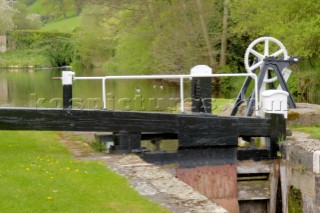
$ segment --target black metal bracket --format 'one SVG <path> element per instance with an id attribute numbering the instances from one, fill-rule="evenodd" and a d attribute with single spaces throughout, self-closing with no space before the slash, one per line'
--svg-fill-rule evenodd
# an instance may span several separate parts
<path id="1" fill-rule="evenodd" d="M 288 103 L 291 108 L 296 108 L 296 105 L 292 96 L 290 92 L 282 75 L 282 71 L 287 67 L 292 64 L 299 63 L 299 58 L 290 56 L 288 59 L 278 59 L 274 57 L 267 57 L 263 60 L 263 64 L 260 72 L 258 78 L 258 92 L 261 89 L 265 75 L 268 74 L 269 76 L 268 68 L 270 68 L 274 71 L 277 78 L 282 89 L 283 90 L 289 93 Z M 251 83 L 252 78 L 248 76 L 245 80 L 236 99 L 236 101 L 231 112 L 230 116 L 235 116 L 238 111 L 241 104 L 246 102 L 247 106 L 246 116 L 251 116 L 253 113 L 253 108 L 255 100 L 255 94 L 253 90 L 251 94 L 246 100 L 245 96 Z M 274 89 L 274 83 L 268 83 L 269 89 Z"/>

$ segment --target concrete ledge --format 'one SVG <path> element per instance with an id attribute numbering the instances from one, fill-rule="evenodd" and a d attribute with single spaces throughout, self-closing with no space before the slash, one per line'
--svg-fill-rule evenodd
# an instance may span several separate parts
<path id="1" fill-rule="evenodd" d="M 299 125 L 308 126 L 319 125 L 320 123 L 320 105 L 304 103 L 297 103 L 297 108 L 295 109 L 290 109 L 289 113 L 288 114 L 287 125 Z"/>

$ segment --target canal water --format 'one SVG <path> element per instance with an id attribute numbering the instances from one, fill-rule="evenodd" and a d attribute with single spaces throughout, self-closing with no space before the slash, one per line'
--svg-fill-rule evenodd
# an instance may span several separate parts
<path id="1" fill-rule="evenodd" d="M 54 70 L 0 70 L 0 107 L 30 107 L 61 108 L 62 104 L 62 84 L 61 80 L 53 80 L 52 77 L 60 77 L 62 73 L 62 69 Z M 113 110 L 142 111 L 156 111 L 175 112 L 179 104 L 179 84 L 160 80 L 107 80 L 106 85 L 107 109 Z M 99 109 L 103 108 L 102 99 L 102 80 L 77 80 L 73 82 L 73 107 L 80 109 Z M 97 68 L 93 70 L 75 71 L 77 77 L 84 76 L 103 76 L 107 75 Z M 190 83 L 186 81 L 184 90 L 185 98 L 190 97 Z"/>
<path id="2" fill-rule="evenodd" d="M 63 69 L 40 69 L 36 70 L 0 70 L 0 107 L 27 107 L 62 108 L 62 84 L 61 80 L 53 80 L 52 78 L 61 76 Z M 107 109 L 114 110 L 141 111 L 171 112 L 175 112 L 179 111 L 180 100 L 180 91 L 179 84 L 162 80 L 147 80 L 106 80 Z M 103 109 L 102 98 L 102 80 L 77 80 L 73 82 L 73 107 L 79 109 Z M 89 69 L 81 71 L 75 71 L 77 77 L 84 76 L 103 76 L 107 75 L 98 69 Z M 184 82 L 185 85 L 184 90 L 186 108 L 190 106 L 190 81 L 186 79 Z M 296 101 L 320 104 L 319 94 L 310 100 L 305 100 L 295 97 Z M 235 98 L 238 92 L 236 91 L 228 98 Z"/>

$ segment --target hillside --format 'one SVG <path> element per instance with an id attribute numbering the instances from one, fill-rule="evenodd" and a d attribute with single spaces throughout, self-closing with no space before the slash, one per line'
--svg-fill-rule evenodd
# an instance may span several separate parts
<path id="1" fill-rule="evenodd" d="M 71 32 L 77 28 L 80 24 L 80 18 L 79 16 L 75 16 L 70 18 L 64 19 L 57 21 L 48 23 L 44 25 L 41 29 L 41 30 L 50 31 L 69 32 Z"/>
<path id="2" fill-rule="evenodd" d="M 30 12 L 39 14 L 45 17 L 46 16 L 50 16 L 50 20 L 46 23 L 45 23 L 41 29 L 41 30 L 50 31 L 67 32 L 71 32 L 76 28 L 78 27 L 80 23 L 80 19 L 78 15 L 77 17 L 76 14 L 73 8 L 70 8 L 70 10 L 68 10 L 67 15 L 68 18 L 64 18 L 63 16 L 57 17 L 51 17 L 48 13 L 43 5 L 42 5 L 40 0 L 38 0 L 28 7 Z"/>

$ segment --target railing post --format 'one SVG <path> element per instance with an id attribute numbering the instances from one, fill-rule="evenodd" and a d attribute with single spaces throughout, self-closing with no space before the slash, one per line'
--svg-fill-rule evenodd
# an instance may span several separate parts
<path id="1" fill-rule="evenodd" d="M 73 78 L 75 74 L 74 72 L 70 71 L 63 71 L 62 74 L 63 93 L 63 108 L 66 109 L 72 108 L 72 86 Z"/>
<path id="2" fill-rule="evenodd" d="M 191 76 L 195 76 L 196 77 L 192 77 L 191 86 L 192 109 L 192 112 L 199 112 L 211 114 L 212 106 L 212 85 L 211 78 L 209 77 L 201 77 L 201 75 L 205 75 L 204 76 L 213 74 L 212 73 L 212 69 L 209 67 L 205 65 L 197 65 L 191 69 Z"/>

